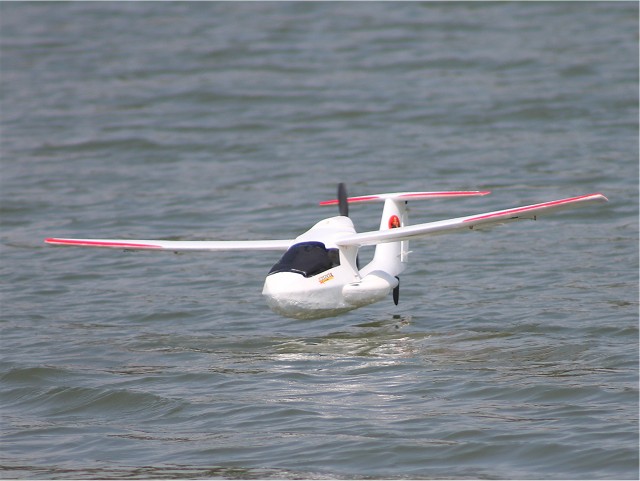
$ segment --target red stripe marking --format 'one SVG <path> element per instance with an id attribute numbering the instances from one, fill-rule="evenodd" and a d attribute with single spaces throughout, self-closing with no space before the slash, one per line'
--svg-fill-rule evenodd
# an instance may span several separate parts
<path id="1" fill-rule="evenodd" d="M 67 245 L 86 246 L 106 247 L 141 248 L 157 248 L 161 249 L 163 246 L 148 244 L 142 244 L 119 242 L 108 242 L 92 241 L 72 240 L 51 238 L 47 238 L 44 242 L 51 244 Z"/>
<path id="2" fill-rule="evenodd" d="M 500 211 L 467 219 L 463 222 L 468 222 L 492 218 L 510 214 L 515 214 L 543 207 L 550 207 L 574 202 L 596 196 L 600 195 L 602 194 L 590 194 L 581 196 L 542 203 L 518 208 Z"/>
<path id="3" fill-rule="evenodd" d="M 446 192 L 434 192 L 412 193 L 406 194 L 398 196 L 401 198 L 408 197 L 432 197 L 455 196 L 474 196 L 487 195 L 491 193 L 490 191 L 448 191 Z"/>
<path id="4" fill-rule="evenodd" d="M 359 202 L 371 200 L 379 199 L 379 196 L 369 196 L 353 197 L 347 198 L 348 202 Z M 320 205 L 331 205 L 338 204 L 340 200 L 336 199 L 325 201 L 320 202 Z"/>
<path id="5" fill-rule="evenodd" d="M 492 193 L 489 191 L 448 191 L 444 192 L 418 192 L 398 195 L 397 198 L 419 198 L 455 196 L 473 196 L 486 195 Z M 352 197 L 347 199 L 349 203 L 360 202 L 381 199 L 381 196 L 377 195 L 372 195 L 368 196 Z M 322 206 L 327 205 L 334 205 L 340 202 L 336 199 L 332 199 L 334 200 L 322 201 L 318 204 Z"/>

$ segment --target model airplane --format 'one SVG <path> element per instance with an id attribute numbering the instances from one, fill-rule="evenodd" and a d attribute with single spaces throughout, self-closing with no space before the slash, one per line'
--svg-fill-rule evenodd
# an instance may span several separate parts
<path id="1" fill-rule="evenodd" d="M 486 191 L 422 192 L 390 193 L 348 198 L 344 184 L 338 184 L 338 199 L 321 202 L 320 205 L 338 205 L 340 215 L 322 220 L 295 239 L 226 241 L 189 241 L 78 239 L 48 238 L 45 243 L 56 245 L 113 248 L 131 250 L 206 251 L 239 250 L 266 250 L 285 251 L 283 257 L 269 270 L 262 292 L 270 308 L 283 316 L 300 319 L 314 319 L 333 316 L 383 300 L 391 293 L 397 305 L 399 296 L 399 275 L 405 270 L 408 259 L 408 241 L 432 235 L 526 219 L 535 219 L 538 215 L 608 201 L 604 195 L 597 193 L 475 215 L 408 226 L 407 201 L 447 197 L 482 196 L 491 193 Z M 365 203 L 384 202 L 379 230 L 357 233 L 348 214 L 348 203 Z M 361 269 L 358 264 L 358 248 L 376 244 L 373 260 Z"/>

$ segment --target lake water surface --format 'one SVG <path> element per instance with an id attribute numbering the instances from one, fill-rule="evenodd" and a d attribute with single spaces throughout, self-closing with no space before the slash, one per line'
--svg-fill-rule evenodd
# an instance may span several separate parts
<path id="1" fill-rule="evenodd" d="M 5 478 L 638 478 L 638 3 L 619 3 L 11 3 L 0 3 L 1 163 L 0 184 L 1 362 L 1 476 Z M 412 222 L 424 222 L 596 192 L 609 196 L 608 204 L 483 231 L 461 233 L 413 242 L 412 265 L 402 277 L 401 303 L 383 302 L 339 317 L 314 321 L 285 320 L 268 310 L 261 297 L 262 281 L 278 253 L 133 253 L 48 247 L 41 241 L 48 236 L 149 239 L 253 239 L 292 237 L 337 210 L 316 205 L 332 197 L 341 180 L 353 195 L 412 190 L 488 189 L 494 194 L 481 198 L 437 200 L 411 203 Z M 363 205 L 350 209 L 359 231 L 377 228 L 381 205 Z"/>

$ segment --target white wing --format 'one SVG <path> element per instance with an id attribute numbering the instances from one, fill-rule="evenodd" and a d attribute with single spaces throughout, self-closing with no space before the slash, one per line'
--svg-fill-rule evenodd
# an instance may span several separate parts
<path id="1" fill-rule="evenodd" d="M 570 208 L 604 202 L 608 199 L 600 193 L 587 195 L 476 215 L 420 224 L 381 231 L 374 231 L 347 235 L 337 240 L 336 244 L 340 246 L 360 246 L 407 240 L 479 226 L 498 224 L 516 220 L 531 219 L 542 213 L 550 213 Z M 111 248 L 129 250 L 165 250 L 177 252 L 182 251 L 264 250 L 286 251 L 296 240 L 211 241 L 130 240 L 116 239 L 82 239 L 48 238 L 44 242 L 54 245 Z"/>
<path id="2" fill-rule="evenodd" d="M 481 214 L 427 223 L 419 224 L 387 230 L 366 232 L 346 236 L 337 240 L 336 244 L 340 246 L 361 246 L 415 239 L 432 235 L 480 226 L 499 224 L 511 221 L 529 219 L 534 219 L 537 215 L 550 213 L 570 208 L 578 207 L 604 202 L 608 200 L 603 194 L 590 194 L 586 195 L 520 207 Z"/>
<path id="3" fill-rule="evenodd" d="M 270 250 L 285 251 L 295 241 L 291 240 L 266 240 L 244 241 L 184 241 L 150 240 L 84 239 L 47 238 L 44 242 L 54 245 L 111 248 L 129 250 L 167 250 L 176 252 L 181 251 L 212 251 L 235 250 Z"/>

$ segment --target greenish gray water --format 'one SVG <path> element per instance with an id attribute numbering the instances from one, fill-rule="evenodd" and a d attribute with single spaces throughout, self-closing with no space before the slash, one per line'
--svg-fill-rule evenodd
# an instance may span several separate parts
<path id="1" fill-rule="evenodd" d="M 607 478 L 638 478 L 638 3 L 0 3 L 1 171 L 1 465 L 4 478 Z M 58 249 L 43 245 L 46 236 L 199 239 L 257 239 L 296 235 L 334 211 L 316 203 L 332 197 L 338 181 L 347 181 L 351 195 L 404 190 L 490 189 L 491 197 L 413 203 L 413 222 L 441 219 L 599 191 L 609 196 L 611 203 L 531 222 L 413 242 L 412 267 L 403 275 L 400 306 L 384 302 L 336 318 L 306 322 L 283 319 L 267 310 L 260 295 L 263 277 L 275 260 L 273 253 L 170 254 Z M 380 206 L 356 206 L 351 213 L 360 231 L 377 227 Z"/>

